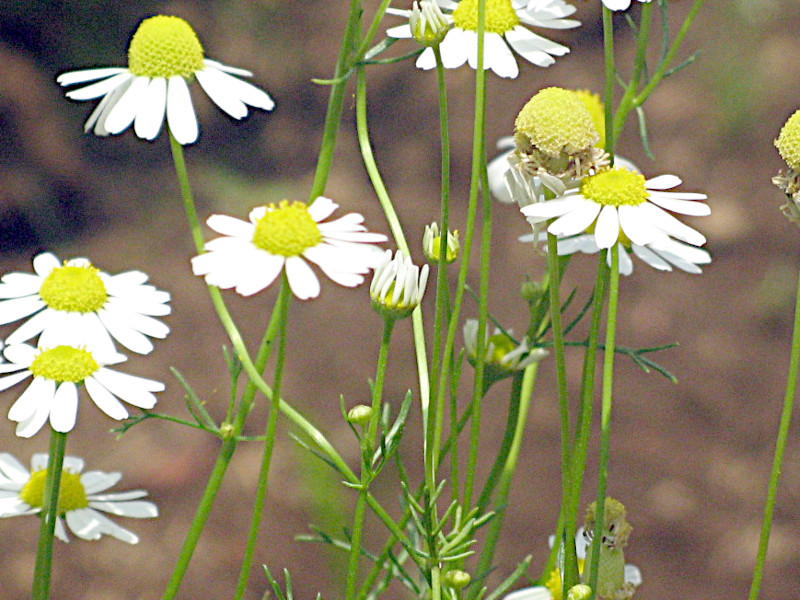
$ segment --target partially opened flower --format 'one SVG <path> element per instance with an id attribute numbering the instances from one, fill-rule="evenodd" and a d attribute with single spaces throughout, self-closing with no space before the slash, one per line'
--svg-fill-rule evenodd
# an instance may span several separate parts
<path id="1" fill-rule="evenodd" d="M 439 226 L 437 222 L 433 222 L 429 225 L 426 225 L 423 236 L 423 250 L 427 259 L 433 263 L 439 263 L 441 254 L 442 236 L 445 235 L 445 263 L 449 264 L 455 261 L 458 257 L 460 250 L 460 242 L 458 230 L 451 230 L 446 233 L 440 232 Z"/>
<path id="2" fill-rule="evenodd" d="M 69 72 L 58 75 L 57 82 L 63 86 L 94 82 L 87 86 L 67 92 L 67 98 L 80 101 L 102 98 L 84 126 L 86 132 L 93 130 L 96 135 L 119 134 L 133 125 L 136 136 L 152 141 L 159 135 L 166 115 L 169 130 L 181 145 L 195 143 L 200 133 L 188 86 L 196 79 L 214 103 L 234 119 L 241 119 L 247 115 L 249 106 L 271 111 L 275 104 L 267 93 L 235 76 L 253 76 L 249 71 L 224 65 L 205 57 L 203 47 L 191 26 L 180 17 L 159 15 L 142 21 L 132 39 L 128 51 L 128 67 L 110 67 Z"/>
<path id="3" fill-rule="evenodd" d="M 487 327 L 484 346 L 484 382 L 486 389 L 496 382 L 508 377 L 545 358 L 549 353 L 546 349 L 538 347 L 531 348 L 527 337 L 518 343 L 507 333 L 496 327 L 494 333 L 490 336 Z M 464 341 L 468 360 L 474 367 L 477 363 L 477 353 L 479 322 L 474 319 L 466 319 L 463 329 Z"/>
<path id="4" fill-rule="evenodd" d="M 620 11 L 625 10 L 629 8 L 631 4 L 631 0 L 602 0 L 602 3 L 609 9 L 613 11 Z M 652 0 L 637 0 L 640 2 L 648 3 Z"/>
<path id="5" fill-rule="evenodd" d="M 376 268 L 370 288 L 370 294 L 373 306 L 384 318 L 396 320 L 409 316 L 421 302 L 425 292 L 429 270 L 429 265 L 424 265 L 420 268 L 412 263 L 411 258 L 404 255 L 401 250 L 397 250 L 393 258 L 391 250 L 385 250 L 383 264 Z"/>
<path id="6" fill-rule="evenodd" d="M 47 349 L 35 348 L 26 344 L 5 347 L 4 356 L 9 362 L 0 365 L 0 392 L 32 376 L 32 382 L 11 407 L 8 416 L 12 421 L 19 422 L 15 433 L 21 437 L 30 437 L 36 434 L 48 420 L 55 431 L 66 433 L 73 429 L 77 419 L 80 386 L 84 387 L 95 405 L 110 417 L 117 420 L 123 420 L 129 415 L 120 400 L 144 409 L 151 409 L 157 403 L 153 392 L 164 391 L 164 383 L 123 373 L 106 367 L 125 361 L 126 357 L 119 354 L 93 353 L 81 347 L 62 345 Z"/>
<path id="7" fill-rule="evenodd" d="M 564 55 L 569 52 L 569 48 L 535 34 L 523 25 L 555 29 L 575 28 L 581 23 L 567 18 L 577 10 L 562 0 L 485 0 L 484 67 L 503 77 L 516 78 L 520 71 L 512 50 L 530 62 L 541 67 L 547 67 L 555 62 L 554 57 Z M 439 45 L 443 66 L 447 68 L 457 68 L 468 62 L 471 68 L 476 69 L 478 65 L 478 0 L 435 0 L 440 7 L 450 13 L 444 15 L 445 19 L 453 24 Z M 427 71 L 436 67 L 434 50 L 428 46 L 417 59 L 416 66 Z M 388 30 L 387 36 L 397 38 L 411 38 L 415 35 L 408 23 Z M 391 13 L 412 17 L 413 11 L 392 10 Z"/>
<path id="8" fill-rule="evenodd" d="M 140 540 L 135 534 L 115 523 L 102 513 L 131 518 L 153 518 L 158 516 L 158 510 L 154 503 L 141 500 L 148 494 L 142 490 L 113 493 L 105 492 L 121 480 L 121 473 L 112 472 L 90 471 L 83 473 L 84 460 L 67 455 L 64 459 L 58 505 L 58 518 L 55 524 L 55 535 L 64 542 L 68 542 L 65 524 L 74 535 L 85 540 L 98 540 L 105 534 L 133 545 Z M 7 453 L 0 453 L 0 517 L 9 517 L 25 515 L 38 515 L 42 510 L 49 455 L 41 453 L 33 454 L 30 472 L 14 457 Z"/>
<path id="9" fill-rule="evenodd" d="M 34 274 L 15 272 L 4 275 L 0 283 L 0 324 L 6 324 L 28 317 L 32 317 L 7 338 L 8 345 L 25 342 L 40 334 L 39 345 L 43 347 L 54 347 L 63 341 L 107 353 L 115 351 L 112 338 L 129 350 L 142 354 L 150 353 L 154 346 L 147 336 L 164 339 L 170 330 L 167 326 L 153 317 L 169 315 L 170 294 L 145 283 L 149 277 L 141 271 L 130 271 L 112 275 L 99 270 L 87 258 L 77 258 L 61 263 L 53 253 L 42 253 L 33 259 Z"/>
<path id="10" fill-rule="evenodd" d="M 592 234 L 598 249 L 609 249 L 619 241 L 625 246 L 633 244 L 658 250 L 675 249 L 674 238 L 694 246 L 705 244 L 705 237 L 697 231 L 679 221 L 667 211 L 694 216 L 703 216 L 711 213 L 708 205 L 698 201 L 707 199 L 705 194 L 666 192 L 682 182 L 675 175 L 663 175 L 647 180 L 639 173 L 623 168 L 613 168 L 584 178 L 578 188 L 567 190 L 563 196 L 526 206 L 520 209 L 533 226 L 554 219 L 547 227 L 548 232 L 557 236 L 567 237 L 586 232 Z"/>
<path id="11" fill-rule="evenodd" d="M 241 295 L 248 296 L 265 289 L 284 271 L 294 295 L 303 300 L 317 297 L 320 292 L 319 280 L 308 263 L 314 263 L 333 281 L 343 286 L 354 287 L 362 283 L 366 274 L 382 262 L 383 251 L 370 244 L 386 241 L 386 235 L 368 232 L 362 224 L 364 219 L 359 213 L 350 213 L 333 221 L 324 222 L 339 206 L 326 197 L 319 197 L 310 205 L 297 201 L 291 203 L 287 200 L 253 209 L 249 216 L 249 222 L 225 215 L 212 215 L 207 222 L 209 227 L 224 235 L 205 244 L 206 252 L 191 259 L 194 275 L 204 276 L 207 283 L 225 289 L 233 288 Z"/>

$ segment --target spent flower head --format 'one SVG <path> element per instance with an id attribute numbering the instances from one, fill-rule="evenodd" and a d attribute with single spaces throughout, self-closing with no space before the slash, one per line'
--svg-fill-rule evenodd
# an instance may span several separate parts
<path id="1" fill-rule="evenodd" d="M 577 27 L 581 23 L 567 18 L 577 10 L 562 0 L 486 0 L 485 7 L 484 52 L 484 69 L 490 69 L 502 77 L 516 78 L 520 71 L 512 50 L 533 64 L 543 68 L 555 63 L 554 57 L 564 55 L 569 52 L 569 48 L 533 33 L 525 25 L 544 28 L 561 29 Z M 449 13 L 443 15 L 445 21 L 452 24 L 439 44 L 443 67 L 448 68 L 457 68 L 468 62 L 471 68 L 476 69 L 478 65 L 478 0 L 435 0 L 440 8 Z M 435 68 L 436 60 L 434 50 L 428 46 L 415 62 L 417 67 L 427 70 Z M 387 30 L 387 36 L 395 38 L 415 38 L 414 28 L 410 23 Z M 411 11 L 390 9 L 389 13 L 413 18 L 413 7 Z"/>
<path id="2" fill-rule="evenodd" d="M 63 344 L 50 348 L 35 348 L 25 343 L 5 347 L 4 356 L 8 362 L 0 365 L 0 392 L 32 376 L 31 383 L 10 408 L 8 415 L 9 419 L 18 423 L 16 435 L 27 438 L 36 434 L 48 420 L 55 431 L 66 433 L 74 428 L 77 418 L 80 386 L 84 387 L 95 405 L 113 419 L 120 420 L 127 418 L 128 414 L 120 400 L 144 409 L 152 409 L 157 401 L 153 393 L 165 390 L 164 383 L 123 373 L 106 367 L 126 361 L 126 357 L 116 353 L 92 352 L 83 347 Z"/>
<path id="3" fill-rule="evenodd" d="M 429 265 L 425 264 L 421 268 L 413 264 L 410 257 L 405 257 L 401 250 L 397 250 L 393 258 L 391 250 L 386 250 L 384 254 L 383 263 L 375 269 L 370 289 L 373 308 L 386 319 L 397 320 L 409 316 L 422 300 L 426 287 L 429 270 Z"/>
<path id="4" fill-rule="evenodd" d="M 432 263 L 438 264 L 441 255 L 442 233 L 437 222 L 434 222 L 429 225 L 426 225 L 423 236 L 423 250 L 427 259 Z M 446 238 L 445 263 L 449 264 L 454 262 L 458 257 L 460 250 L 459 230 L 451 230 L 446 233 Z"/>
<path id="5" fill-rule="evenodd" d="M 599 548 L 600 553 L 596 597 L 600 600 L 627 600 L 633 596 L 638 586 L 636 582 L 628 580 L 623 550 L 627 544 L 632 528 L 627 519 L 626 509 L 622 503 L 608 496 L 604 502 L 604 511 L 601 528 L 602 536 Z M 592 540 L 598 518 L 597 511 L 597 503 L 593 502 L 587 510 L 584 525 L 584 535 L 587 541 L 586 554 L 586 563 L 591 565 Z"/>
<path id="6" fill-rule="evenodd" d="M 191 259 L 194 275 L 204 276 L 207 283 L 224 289 L 235 288 L 236 292 L 244 296 L 252 295 L 266 288 L 284 271 L 293 294 L 301 300 L 318 297 L 320 291 L 319 280 L 308 263 L 314 263 L 333 281 L 343 286 L 354 287 L 362 283 L 365 275 L 382 261 L 382 252 L 370 244 L 385 241 L 386 235 L 368 232 L 362 224 L 364 219 L 359 213 L 349 213 L 333 221 L 325 221 L 339 206 L 326 197 L 318 197 L 310 206 L 302 202 L 284 200 L 277 204 L 257 207 L 250 212 L 249 222 L 225 215 L 212 215 L 207 222 L 210 228 L 223 235 L 205 244 L 205 252 Z"/>
<path id="7" fill-rule="evenodd" d="M 86 540 L 98 540 L 105 534 L 133 545 L 139 541 L 139 537 L 110 520 L 102 512 L 132 518 L 153 518 L 158 516 L 158 510 L 155 504 L 140 499 L 148 495 L 142 490 L 113 493 L 106 492 L 122 478 L 120 473 L 112 472 L 90 471 L 83 473 L 84 460 L 67 455 L 64 459 L 58 503 L 58 518 L 55 524 L 55 535 L 64 542 L 68 541 L 65 525 L 79 538 Z M 48 469 L 48 455 L 41 453 L 33 454 L 30 471 L 9 453 L 0 453 L 0 517 L 8 517 L 39 514 L 42 510 L 45 485 Z"/>
<path id="8" fill-rule="evenodd" d="M 0 324 L 7 324 L 27 317 L 31 317 L 6 339 L 8 344 L 23 343 L 40 334 L 39 345 L 50 348 L 63 342 L 107 353 L 114 351 L 114 340 L 131 351 L 147 355 L 154 347 L 148 337 L 165 338 L 170 329 L 153 317 L 168 316 L 170 295 L 146 283 L 149 276 L 140 271 L 130 271 L 112 275 L 99 270 L 87 258 L 75 258 L 62 263 L 53 253 L 42 253 L 33 258 L 34 274 L 15 272 L 4 275 L 0 282 Z"/>
<path id="9" fill-rule="evenodd" d="M 66 92 L 68 98 L 81 101 L 102 98 L 83 128 L 101 136 L 121 133 L 133 125 L 136 136 L 152 141 L 159 135 L 166 115 L 169 131 L 181 145 L 194 143 L 199 135 L 199 129 L 188 86 L 196 79 L 214 103 L 230 116 L 238 120 L 247 115 L 249 106 L 270 111 L 274 108 L 274 101 L 267 93 L 235 76 L 253 76 L 250 71 L 228 66 L 206 58 L 203 47 L 191 26 L 180 17 L 160 15 L 142 21 L 129 44 L 128 67 L 111 67 L 68 72 L 58 76 L 57 82 L 63 86 L 94 82 L 87 86 Z"/>
<path id="10" fill-rule="evenodd" d="M 786 217 L 800 227 L 800 110 L 797 110 L 786 122 L 782 128 L 778 137 L 775 141 L 775 145 L 789 168 L 785 171 L 781 170 L 778 175 L 772 178 L 773 183 L 787 195 L 788 202 L 781 207 Z"/>

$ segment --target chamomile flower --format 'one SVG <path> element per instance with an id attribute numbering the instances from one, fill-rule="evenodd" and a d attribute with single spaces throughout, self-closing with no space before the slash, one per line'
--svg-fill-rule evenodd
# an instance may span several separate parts
<path id="1" fill-rule="evenodd" d="M 487 329 L 485 339 L 484 380 L 486 388 L 496 382 L 508 377 L 534 363 L 538 362 L 550 354 L 545 348 L 531 348 L 527 337 L 519 344 L 507 333 L 496 327 L 491 337 Z M 464 342 L 468 361 L 474 366 L 477 360 L 477 349 L 479 322 L 474 319 L 466 319 L 463 329 Z"/>
<path id="2" fill-rule="evenodd" d="M 673 238 L 694 246 L 702 246 L 706 241 L 703 235 L 678 220 L 667 211 L 694 216 L 710 215 L 709 206 L 698 201 L 707 199 L 705 194 L 666 192 L 682 182 L 675 175 L 663 175 L 647 180 L 639 173 L 623 168 L 613 168 L 582 179 L 579 187 L 565 191 L 563 196 L 525 206 L 521 210 L 531 224 L 535 225 L 554 219 L 546 228 L 550 234 L 567 237 L 586 232 L 592 234 L 598 249 L 610 248 L 618 242 L 657 249 L 675 248 Z"/>
<path id="3" fill-rule="evenodd" d="M 281 201 L 278 205 L 272 204 L 255 208 L 250 212 L 249 222 L 225 215 L 212 215 L 207 221 L 209 227 L 224 235 L 205 244 L 206 252 L 191 259 L 194 275 L 204 276 L 207 283 L 225 289 L 233 288 L 241 295 L 248 296 L 265 289 L 284 271 L 294 295 L 303 300 L 318 297 L 321 283 L 307 262 L 315 263 L 330 279 L 343 286 L 354 287 L 362 283 L 366 274 L 382 262 L 383 251 L 369 244 L 386 241 L 386 235 L 368 232 L 362 224 L 364 218 L 358 213 L 350 213 L 333 221 L 324 222 L 339 206 L 328 198 L 319 197 L 310 205 L 300 202 Z"/>
<path id="4" fill-rule="evenodd" d="M 420 268 L 412 263 L 411 258 L 404 255 L 401 250 L 397 250 L 393 259 L 391 250 L 386 250 L 383 259 L 383 264 L 376 268 L 370 288 L 370 295 L 374 309 L 385 318 L 395 320 L 409 316 L 422 300 L 426 287 L 429 271 L 429 265 L 424 265 Z"/>
<path id="5" fill-rule="evenodd" d="M 429 225 L 426 225 L 423 236 L 423 250 L 427 259 L 432 263 L 439 263 L 440 257 L 442 239 L 442 235 L 446 235 L 445 248 L 445 264 L 453 263 L 458 257 L 460 250 L 459 230 L 451 230 L 446 233 L 440 231 L 439 226 L 437 222 L 433 222 Z"/>
<path id="6" fill-rule="evenodd" d="M 554 57 L 568 54 L 569 48 L 535 34 L 523 25 L 555 29 L 564 29 L 578 27 L 581 23 L 567 18 L 577 10 L 562 0 L 485 0 L 484 69 L 491 69 L 500 77 L 515 78 L 520 72 L 512 50 L 530 62 L 540 67 L 547 67 L 555 62 Z M 476 69 L 478 64 L 478 0 L 435 0 L 439 6 L 449 13 L 443 16 L 452 25 L 439 45 L 443 66 L 447 68 L 457 68 L 468 62 L 471 68 Z M 428 46 L 419 57 L 415 65 L 425 71 L 436 67 L 434 50 Z M 408 23 L 388 30 L 387 35 L 394 38 L 411 38 L 415 35 Z M 412 11 L 392 10 L 393 14 L 411 17 Z"/>
<path id="7" fill-rule="evenodd" d="M 61 345 L 46 349 L 33 347 L 26 344 L 5 347 L 4 356 L 10 362 L 0 364 L 0 392 L 32 376 L 32 382 L 11 407 L 8 414 L 9 419 L 18 423 L 16 435 L 27 438 L 35 435 L 48 420 L 55 431 L 66 433 L 73 429 L 77 419 L 80 384 L 84 387 L 95 405 L 111 418 L 118 420 L 124 419 L 129 415 L 120 400 L 144 409 L 151 409 L 157 403 L 153 392 L 164 391 L 164 383 L 127 374 L 106 367 L 127 360 L 123 355 L 92 352 L 82 347 Z"/>
<path id="8" fill-rule="evenodd" d="M 621 11 L 625 10 L 629 8 L 631 4 L 631 0 L 602 0 L 603 5 L 610 10 L 615 11 Z M 638 0 L 639 2 L 648 3 L 651 1 L 649 0 Z"/>
<path id="9" fill-rule="evenodd" d="M 269 94 L 236 76 L 253 76 L 249 71 L 228 66 L 206 58 L 201 43 L 191 26 L 180 17 L 159 15 L 142 21 L 132 39 L 128 51 L 128 67 L 110 67 L 67 72 L 58 76 L 57 82 L 63 86 L 94 82 L 87 86 L 67 92 L 67 97 L 77 101 L 102 99 L 85 124 L 84 130 L 102 136 L 122 133 L 132 125 L 138 138 L 153 140 L 159 135 L 166 115 L 169 130 L 181 145 L 194 143 L 200 135 L 188 85 L 196 79 L 214 103 L 237 121 L 247 115 L 249 106 L 270 111 L 275 107 Z"/>
<path id="10" fill-rule="evenodd" d="M 64 459 L 58 505 L 58 518 L 55 524 L 55 536 L 68 543 L 67 528 L 80 539 L 95 540 L 107 535 L 131 544 L 137 543 L 140 539 L 135 534 L 115 523 L 102 513 L 132 518 L 153 518 L 158 516 L 158 510 L 154 503 L 142 500 L 148 493 L 142 490 L 110 493 L 106 491 L 120 481 L 122 474 L 115 472 L 90 471 L 83 473 L 84 460 L 67 455 Z M 30 471 L 9 453 L 0 453 L 0 517 L 4 518 L 25 515 L 41 514 L 48 466 L 48 455 L 43 453 L 33 454 Z"/>
<path id="11" fill-rule="evenodd" d="M 71 259 L 62 263 L 53 253 L 42 253 L 33 259 L 34 274 L 15 272 L 4 275 L 0 282 L 0 325 L 31 317 L 6 339 L 9 345 L 25 342 L 40 334 L 39 347 L 53 347 L 64 341 L 106 353 L 115 351 L 112 339 L 135 353 L 146 354 L 153 350 L 153 345 L 147 336 L 164 339 L 170 330 L 167 326 L 153 317 L 168 316 L 170 295 L 147 284 L 148 275 L 139 271 L 130 271 L 112 275 L 99 270 L 86 258 Z"/>

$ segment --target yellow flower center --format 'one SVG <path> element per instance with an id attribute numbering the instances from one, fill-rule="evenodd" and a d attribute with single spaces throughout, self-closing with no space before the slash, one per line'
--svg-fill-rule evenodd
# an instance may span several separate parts
<path id="1" fill-rule="evenodd" d="M 306 249 L 316 246 L 324 239 L 317 224 L 309 212 L 308 207 L 305 203 L 297 201 L 290 204 L 288 200 L 282 200 L 278 206 L 270 204 L 265 215 L 257 222 L 253 242 L 258 247 L 272 254 L 288 257 L 301 255 Z"/>
<path id="2" fill-rule="evenodd" d="M 84 486 L 81 481 L 80 474 L 64 470 L 61 476 L 58 503 L 58 514 L 62 516 L 66 513 L 75 510 L 88 507 L 89 503 Z M 47 474 L 48 470 L 45 469 L 32 473 L 31 477 L 20 492 L 20 498 L 33 508 L 42 508 Z"/>
<path id="3" fill-rule="evenodd" d="M 522 133 L 532 147 L 554 158 L 563 152 L 570 155 L 589 149 L 597 143 L 599 135 L 591 114 L 583 100 L 573 91 L 555 87 L 550 87 L 542 90 L 532 97 L 519 113 L 515 122 L 515 128 L 518 136 Z"/>
<path id="4" fill-rule="evenodd" d="M 490 33 L 503 34 L 520 24 L 519 18 L 511 3 L 511 0 L 485 0 L 485 32 Z M 461 0 L 453 13 L 454 25 L 462 29 L 476 31 L 478 27 L 478 0 Z"/>
<path id="5" fill-rule="evenodd" d="M 790 168 L 796 171 L 800 170 L 800 110 L 798 110 L 788 119 L 781 130 L 778 139 L 774 142 L 781 156 L 786 162 Z"/>
<path id="6" fill-rule="evenodd" d="M 140 24 L 131 41 L 128 52 L 128 67 L 135 76 L 160 77 L 167 78 L 178 75 L 191 80 L 195 72 L 203 68 L 204 53 L 202 45 L 192 27 L 184 20 L 178 17 L 161 15 L 146 19 Z"/>
<path id="7" fill-rule="evenodd" d="M 34 360 L 30 368 L 34 376 L 46 378 L 60 383 L 65 382 L 71 382 L 76 383 L 81 382 L 101 368 L 88 350 L 61 345 L 54 348 L 42 351 Z"/>
<path id="8" fill-rule="evenodd" d="M 596 143 L 596 146 L 603 148 L 605 147 L 605 118 L 604 105 L 598 94 L 585 90 L 576 90 L 572 92 L 583 102 L 590 114 L 594 125 L 599 135 L 599 139 Z"/>
<path id="9" fill-rule="evenodd" d="M 584 178 L 581 184 L 581 192 L 584 197 L 602 205 L 619 206 L 626 205 L 635 206 L 641 204 L 647 200 L 648 196 L 645 177 L 639 173 L 634 172 L 624 168 L 617 168 L 603 171 L 595 175 Z"/>
<path id="10" fill-rule="evenodd" d="M 553 600 L 563 600 L 562 576 L 559 568 L 556 567 L 551 571 L 548 580 L 544 583 L 550 592 Z M 578 558 L 578 566 L 579 574 L 582 574 L 584 568 L 585 560 Z"/>
<path id="11" fill-rule="evenodd" d="M 91 265 L 83 266 L 65 266 L 54 269 L 45 280 L 40 288 L 39 295 L 49 307 L 55 310 L 86 313 L 93 312 L 103 307 L 107 300 L 108 296 L 105 285 L 99 274 L 99 270 Z"/>
<path id="12" fill-rule="evenodd" d="M 505 367 L 508 367 L 502 360 L 507 354 L 515 350 L 516 346 L 511 338 L 507 335 L 503 333 L 497 333 L 489 338 L 490 343 L 492 343 L 494 347 L 494 353 L 489 358 L 488 362 Z"/>

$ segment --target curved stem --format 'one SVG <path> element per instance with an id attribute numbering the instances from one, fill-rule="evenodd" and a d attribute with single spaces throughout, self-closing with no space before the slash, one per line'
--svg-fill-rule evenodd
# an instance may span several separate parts
<path id="1" fill-rule="evenodd" d="M 268 490 L 269 475 L 275 440 L 279 413 L 279 401 L 285 362 L 287 329 L 291 296 L 290 286 L 284 272 L 277 302 L 278 311 L 281 316 L 278 335 L 278 348 L 276 360 L 274 384 L 261 464 L 259 475 L 256 497 L 253 508 L 250 530 L 242 563 L 236 592 L 234 598 L 240 600 L 245 594 L 251 571 L 252 563 L 259 532 Z"/>
<path id="2" fill-rule="evenodd" d="M 777 437 L 773 462 L 765 505 L 758 551 L 748 600 L 757 600 L 760 591 L 767 554 L 776 499 L 782 467 L 785 448 L 787 441 L 793 412 L 800 366 L 800 277 L 798 282 L 789 371 L 787 379 L 783 408 Z"/>
<path id="3" fill-rule="evenodd" d="M 33 582 L 32 596 L 33 600 L 47 600 L 50 596 L 50 586 L 52 570 L 53 539 L 58 510 L 60 487 L 67 438 L 67 434 L 51 430 L 50 446 L 42 509 L 40 514 L 41 522 Z"/>
<path id="4" fill-rule="evenodd" d="M 605 504 L 610 446 L 610 421 L 612 408 L 616 329 L 619 292 L 619 244 L 615 243 L 611 250 L 610 283 L 603 371 L 603 381 L 601 415 L 601 433 L 599 463 L 599 472 L 596 511 L 596 522 L 593 534 L 591 556 L 591 566 L 586 566 L 590 574 L 589 584 L 593 591 L 593 596 L 597 587 L 599 570 L 600 548 L 605 517 L 604 508 Z"/>

